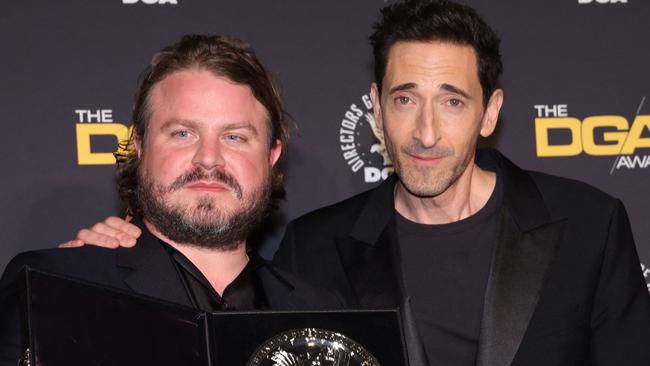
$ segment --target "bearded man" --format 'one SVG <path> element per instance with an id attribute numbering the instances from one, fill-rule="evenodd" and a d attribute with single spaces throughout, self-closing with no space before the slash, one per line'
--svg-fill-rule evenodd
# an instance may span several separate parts
<path id="1" fill-rule="evenodd" d="M 118 160 L 118 191 L 141 234 L 138 247 L 109 250 L 91 246 L 75 249 L 56 249 L 22 253 L 12 260 L 0 281 L 0 362 L 15 365 L 26 343 L 20 325 L 19 272 L 25 265 L 209 311 L 226 310 L 331 308 L 339 306 L 338 298 L 329 292 L 319 291 L 272 267 L 253 251 L 247 251 L 246 240 L 268 212 L 273 203 L 284 195 L 283 177 L 278 165 L 288 140 L 288 122 L 274 80 L 249 47 L 240 41 L 218 36 L 191 35 L 155 54 L 136 91 L 132 116 L 134 125 L 132 136 Z"/>

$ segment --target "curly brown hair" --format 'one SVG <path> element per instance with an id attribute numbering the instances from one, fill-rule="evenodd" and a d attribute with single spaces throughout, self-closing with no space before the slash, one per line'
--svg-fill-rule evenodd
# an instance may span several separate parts
<path id="1" fill-rule="evenodd" d="M 151 91 L 156 84 L 172 73 L 197 67 L 212 72 L 216 75 L 250 87 L 254 96 L 266 108 L 270 128 L 269 149 L 274 146 L 275 141 L 279 141 L 283 149 L 277 164 L 273 168 L 271 180 L 271 206 L 276 207 L 286 194 L 284 187 L 284 175 L 281 167 L 290 136 L 290 117 L 283 107 L 277 84 L 271 74 L 258 59 L 250 46 L 239 39 L 216 35 L 193 35 L 184 35 L 178 42 L 164 48 L 153 56 L 151 63 L 141 74 L 135 94 L 132 115 L 132 131 L 128 140 L 120 142 L 119 151 L 114 154 L 117 161 L 116 181 L 118 193 L 128 213 L 133 214 L 141 213 L 137 196 L 139 160 L 135 147 L 135 140 L 144 141 L 147 133 L 147 127 L 151 113 L 149 99 Z"/>

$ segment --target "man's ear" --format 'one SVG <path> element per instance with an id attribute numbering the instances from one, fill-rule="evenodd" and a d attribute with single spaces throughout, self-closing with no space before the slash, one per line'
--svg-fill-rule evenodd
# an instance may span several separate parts
<path id="1" fill-rule="evenodd" d="M 276 139 L 273 146 L 271 147 L 269 155 L 269 162 L 271 167 L 272 167 L 276 164 L 280 157 L 283 149 L 282 142 L 278 139 Z"/>
<path id="2" fill-rule="evenodd" d="M 380 101 L 380 94 L 377 83 L 373 82 L 370 89 L 371 99 L 373 107 L 373 113 L 376 125 L 380 130 L 383 130 L 383 118 Z"/>
<path id="3" fill-rule="evenodd" d="M 480 135 L 484 137 L 490 136 L 494 131 L 496 127 L 498 120 L 501 107 L 503 103 L 504 94 L 502 89 L 496 89 L 492 94 L 489 100 L 484 113 L 481 126 Z"/>

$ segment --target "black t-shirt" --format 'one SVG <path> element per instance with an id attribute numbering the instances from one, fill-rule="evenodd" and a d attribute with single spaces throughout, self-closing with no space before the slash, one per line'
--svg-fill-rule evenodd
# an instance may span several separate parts
<path id="1" fill-rule="evenodd" d="M 404 278 L 405 290 L 410 297 L 413 316 L 430 365 L 475 365 L 483 308 L 485 291 L 495 245 L 502 191 L 500 180 L 497 176 L 497 185 L 485 206 L 473 215 L 465 219 L 447 224 L 435 225 L 426 225 L 412 222 L 395 212 L 394 228 L 400 249 L 402 274 Z"/>

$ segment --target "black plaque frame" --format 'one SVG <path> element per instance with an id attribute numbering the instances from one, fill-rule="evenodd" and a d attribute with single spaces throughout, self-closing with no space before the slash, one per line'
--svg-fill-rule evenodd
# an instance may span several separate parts
<path id="1" fill-rule="evenodd" d="M 276 335 L 293 329 L 316 328 L 342 334 L 360 344 L 384 366 L 407 365 L 400 315 L 397 309 L 377 310 L 221 312 L 207 313 L 191 308 L 68 277 L 49 273 L 28 267 L 25 271 L 28 315 L 27 323 L 29 335 L 32 365 L 44 364 L 87 365 L 154 365 L 223 366 L 244 365 L 259 346 Z"/>

